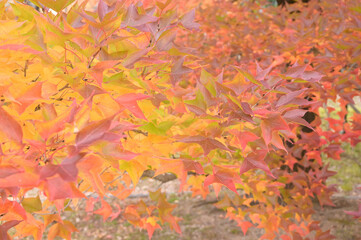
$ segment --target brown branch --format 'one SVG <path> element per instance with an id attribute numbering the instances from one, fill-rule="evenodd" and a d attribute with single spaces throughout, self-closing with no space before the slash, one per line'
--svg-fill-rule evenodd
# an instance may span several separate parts
<path id="1" fill-rule="evenodd" d="M 145 136 L 148 136 L 148 132 L 146 132 L 136 129 L 132 129 L 134 130 L 129 130 L 136 133 L 139 133 Z"/>
<path id="2" fill-rule="evenodd" d="M 58 90 L 58 92 L 59 92 L 67 88 L 70 88 L 70 85 L 68 83 L 63 87 Z M 57 93 L 56 92 L 56 94 L 57 94 Z"/>
<path id="3" fill-rule="evenodd" d="M 141 177 L 147 177 L 152 178 L 163 183 L 165 183 L 171 181 L 172 181 L 178 178 L 175 174 L 171 173 L 166 173 L 158 175 L 154 177 L 155 171 L 153 170 L 145 170 L 142 175 Z"/>
<path id="4" fill-rule="evenodd" d="M 24 75 L 25 78 L 27 74 L 28 64 L 28 60 L 26 60 L 25 62 L 24 71 L 23 69 Z"/>

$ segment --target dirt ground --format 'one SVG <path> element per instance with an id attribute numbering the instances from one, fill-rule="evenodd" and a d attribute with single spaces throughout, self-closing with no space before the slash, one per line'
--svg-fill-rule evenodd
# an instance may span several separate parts
<path id="1" fill-rule="evenodd" d="M 166 226 L 161 230 L 156 230 L 153 236 L 152 240 L 210 240 L 214 239 L 219 240 L 257 240 L 262 234 L 262 229 L 250 228 L 245 237 L 235 222 L 229 220 L 224 217 L 225 213 L 209 203 L 200 198 L 191 198 L 189 194 L 185 193 L 181 194 L 177 193 L 177 184 L 171 183 L 161 187 L 166 192 L 170 202 L 177 203 L 178 207 L 174 210 L 174 214 L 183 219 L 180 223 L 182 235 L 180 236 Z M 85 210 L 81 210 L 74 213 L 67 213 L 68 216 L 78 229 L 80 231 L 73 234 L 73 239 L 80 240 L 90 240 L 88 239 L 101 240 L 111 239 L 118 240 L 144 240 L 148 239 L 146 231 L 137 229 L 132 226 L 128 223 L 117 220 L 110 222 L 103 222 L 101 216 L 93 215 L 86 221 L 87 216 Z M 344 213 L 344 211 L 354 211 L 358 209 L 358 196 L 353 196 L 338 194 L 333 199 L 336 207 L 325 207 L 315 206 L 316 212 L 314 219 L 321 222 L 321 226 L 325 229 L 331 229 L 331 233 L 339 240 L 357 240 L 361 239 L 361 222 L 352 219 L 352 217 Z M 138 187 L 136 196 L 140 196 L 146 203 L 147 199 L 145 192 L 149 189 L 151 190 L 155 185 L 151 180 L 147 180 Z M 140 199 L 134 198 L 127 200 L 127 203 L 136 202 Z M 120 205 L 127 204 L 124 202 Z"/>

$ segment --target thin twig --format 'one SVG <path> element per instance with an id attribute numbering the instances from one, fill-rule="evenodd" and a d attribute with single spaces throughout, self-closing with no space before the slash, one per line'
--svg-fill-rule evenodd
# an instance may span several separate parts
<path id="1" fill-rule="evenodd" d="M 97 51 L 97 52 L 93 54 L 92 58 L 89 63 L 88 66 L 88 68 L 91 68 L 91 65 L 97 55 L 98 55 L 102 48 L 100 47 Z"/>
<path id="2" fill-rule="evenodd" d="M 24 72 L 24 76 L 25 78 L 27 74 L 28 64 L 28 60 L 25 61 Z"/>

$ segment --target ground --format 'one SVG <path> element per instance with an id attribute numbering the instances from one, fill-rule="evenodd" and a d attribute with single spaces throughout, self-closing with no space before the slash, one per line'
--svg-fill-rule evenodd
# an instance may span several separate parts
<path id="1" fill-rule="evenodd" d="M 173 214 L 182 218 L 180 225 L 182 232 L 181 236 L 170 230 L 168 226 L 164 226 L 162 230 L 156 230 L 152 239 L 159 240 L 257 240 L 262 234 L 262 229 L 250 228 L 245 237 L 236 223 L 225 218 L 225 213 L 214 206 L 211 202 L 216 198 L 211 195 L 205 200 L 199 197 L 195 198 L 191 198 L 189 193 L 178 193 L 179 183 L 175 180 L 161 185 L 162 191 L 167 193 L 168 201 L 178 205 Z M 346 143 L 343 147 L 346 153 L 342 155 L 341 160 L 337 161 L 325 158 L 325 164 L 330 163 L 330 169 L 338 173 L 327 180 L 329 184 L 337 184 L 339 191 L 332 197 L 335 207 L 322 207 L 315 205 L 316 212 L 313 216 L 314 220 L 321 221 L 321 226 L 325 229 L 331 229 L 331 233 L 336 236 L 336 240 L 361 240 L 361 222 L 344 213 L 344 211 L 356 211 L 361 200 L 361 169 L 360 165 L 361 153 L 361 143 L 351 149 Z M 64 217 L 73 222 L 79 231 L 73 234 L 72 239 L 79 240 L 147 240 L 148 238 L 146 231 L 135 228 L 130 224 L 119 219 L 103 222 L 102 216 L 96 215 L 89 215 L 84 211 L 84 202 L 79 205 L 79 210 L 72 212 L 66 212 Z M 110 198 L 106 200 L 113 205 L 116 203 L 122 206 L 137 202 L 141 199 L 146 202 L 149 201 L 148 196 L 148 190 L 155 191 L 159 185 L 159 181 L 147 178 L 143 178 L 139 183 L 132 198 L 126 200 L 122 202 L 118 200 Z M 45 232 L 43 239 L 48 239 Z"/>
<path id="2" fill-rule="evenodd" d="M 173 182 L 161 187 L 168 192 L 168 197 L 170 201 L 179 204 L 173 213 L 182 218 L 181 224 L 182 236 L 170 230 L 167 226 L 160 230 L 156 230 L 152 239 L 157 240 L 171 240 L 175 239 L 188 240 L 207 240 L 211 239 L 224 240 L 253 240 L 258 239 L 262 234 L 262 230 L 251 227 L 245 236 L 235 222 L 229 220 L 224 218 L 225 213 L 214 206 L 210 202 L 214 199 L 211 195 L 207 202 L 200 198 L 191 198 L 189 194 L 185 193 L 177 193 L 177 183 Z M 325 229 L 331 229 L 331 233 L 335 235 L 338 240 L 354 240 L 361 239 L 361 222 L 352 219 L 352 217 L 344 213 L 344 211 L 355 211 L 358 207 L 357 192 L 347 195 L 342 193 L 336 194 L 333 198 L 336 207 L 326 207 L 322 208 L 316 205 L 314 219 L 321 222 L 321 226 Z M 103 240 L 109 239 L 120 240 L 144 240 L 148 239 L 146 231 L 137 229 L 127 223 L 116 220 L 112 222 L 103 222 L 102 217 L 96 215 L 90 216 L 89 220 L 84 221 L 88 216 L 84 210 L 80 210 L 75 213 L 67 213 L 80 231 L 72 235 L 75 240 L 86 240 L 90 239 Z M 148 201 L 144 191 L 157 185 L 153 180 L 143 180 L 137 190 L 136 196 L 142 196 L 143 201 Z M 126 201 L 128 202 L 136 202 L 140 199 L 133 198 Z"/>

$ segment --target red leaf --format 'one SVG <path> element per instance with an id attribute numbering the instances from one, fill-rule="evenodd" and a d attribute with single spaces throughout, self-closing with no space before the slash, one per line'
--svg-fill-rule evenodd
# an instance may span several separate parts
<path id="1" fill-rule="evenodd" d="M 286 235 L 282 235 L 280 236 L 282 240 L 292 240 L 291 237 L 290 237 Z"/>
<path id="2" fill-rule="evenodd" d="M 94 214 L 97 214 L 102 216 L 103 217 L 103 221 L 105 221 L 110 217 L 112 213 L 112 209 L 111 206 L 105 201 L 103 200 L 101 201 L 102 207 L 95 211 L 94 210 Z"/>
<path id="3" fill-rule="evenodd" d="M 46 186 L 49 196 L 48 196 L 51 201 L 59 199 L 74 198 L 85 198 L 85 195 L 75 188 L 75 186 L 71 183 L 65 181 L 61 178 L 60 177 L 57 177 L 53 178 L 47 179 Z"/>
<path id="4" fill-rule="evenodd" d="M 81 96 L 85 99 L 87 99 L 91 97 L 100 94 L 102 94 L 107 93 L 104 90 L 94 85 L 87 84 L 89 85 L 86 85 L 78 91 Z"/>
<path id="5" fill-rule="evenodd" d="M 18 169 L 14 167 L 9 165 L 6 166 L 2 165 L 4 166 L 0 166 L 0 178 L 5 178 L 11 175 L 16 174 L 21 172 L 23 172 Z"/>
<path id="6" fill-rule="evenodd" d="M 304 65 L 302 66 L 293 66 L 293 67 L 288 69 L 288 70 L 285 74 L 285 76 L 295 78 L 301 78 L 301 77 L 305 70 L 307 66 L 308 65 Z"/>
<path id="7" fill-rule="evenodd" d="M 238 194 L 236 188 L 234 184 L 234 175 L 231 173 L 222 169 L 215 170 L 215 168 L 213 168 L 213 174 L 206 177 L 206 178 L 204 181 L 204 186 L 206 187 L 211 184 L 214 183 L 219 183 L 225 186 L 237 194 Z"/>
<path id="8" fill-rule="evenodd" d="M 219 148 L 224 150 L 231 151 L 230 149 L 229 149 L 220 142 L 214 139 L 209 138 L 202 136 L 190 136 L 192 137 L 187 137 L 180 140 L 179 141 L 179 142 L 190 143 L 195 143 L 199 144 L 202 148 L 204 152 L 204 155 L 208 155 L 208 154 L 211 150 Z"/>
<path id="9" fill-rule="evenodd" d="M 7 233 L 9 229 L 19 224 L 22 221 L 15 220 L 11 220 L 6 222 L 1 225 L 0 226 L 0 239 L 3 240 L 10 240 L 11 238 Z"/>
<path id="10" fill-rule="evenodd" d="M 0 131 L 4 133 L 11 139 L 15 141 L 20 143 L 22 142 L 23 134 L 22 129 L 19 123 L 8 113 L 1 107 L 0 108 Z"/>
<path id="11" fill-rule="evenodd" d="M 312 82 L 316 82 L 320 81 L 323 76 L 323 75 L 315 71 L 305 71 L 307 67 L 307 65 L 303 65 L 305 66 L 296 66 L 289 69 L 285 74 L 288 77 L 296 78 L 300 78 L 304 80 Z"/>
<path id="12" fill-rule="evenodd" d="M 243 112 L 249 115 L 253 116 L 254 114 L 252 110 L 250 105 L 248 104 L 250 103 L 245 102 L 241 102 L 241 105 Z"/>
<path id="13" fill-rule="evenodd" d="M 252 169 L 260 169 L 264 171 L 270 176 L 274 178 L 275 178 L 271 172 L 267 165 L 264 161 L 265 156 L 266 158 L 267 152 L 268 151 L 263 150 L 259 150 L 248 154 L 248 155 L 244 160 L 240 168 L 240 174 L 242 174 Z"/>
<path id="14" fill-rule="evenodd" d="M 119 205 L 120 204 L 115 203 L 117 204 L 115 204 L 117 208 L 117 211 L 112 213 L 110 216 L 111 217 L 110 221 L 112 221 L 118 217 L 122 212 L 122 210 Z"/>
<path id="15" fill-rule="evenodd" d="M 106 119 L 95 122 L 93 122 L 88 125 L 79 132 L 76 137 L 76 145 L 79 149 L 80 148 L 88 146 L 94 142 L 102 139 L 104 135 L 109 129 L 110 128 L 113 117 L 111 117 Z"/>
<path id="16" fill-rule="evenodd" d="M 310 82 L 319 82 L 321 80 L 324 75 L 321 74 L 315 71 L 306 71 L 308 72 L 304 72 L 302 76 L 302 79 L 306 80 Z"/>
<path id="17" fill-rule="evenodd" d="M 78 169 L 76 167 L 76 163 L 80 161 L 85 155 L 85 153 L 81 153 L 64 159 L 60 165 L 57 165 L 49 164 L 43 167 L 40 172 L 40 177 L 41 179 L 45 179 L 50 177 L 58 173 L 61 178 L 66 181 L 76 181 L 78 173 Z"/>
<path id="18" fill-rule="evenodd" d="M 292 109 L 294 110 L 287 111 L 283 116 L 284 119 L 290 122 L 292 122 L 300 124 L 305 126 L 313 130 L 312 126 L 304 119 L 302 118 L 305 114 L 307 111 L 308 110 L 296 109 Z"/>
<path id="19" fill-rule="evenodd" d="M 290 103 L 293 99 L 301 94 L 306 90 L 304 89 L 302 89 L 297 91 L 291 92 L 280 97 L 276 104 L 276 107 L 279 107 Z"/>

